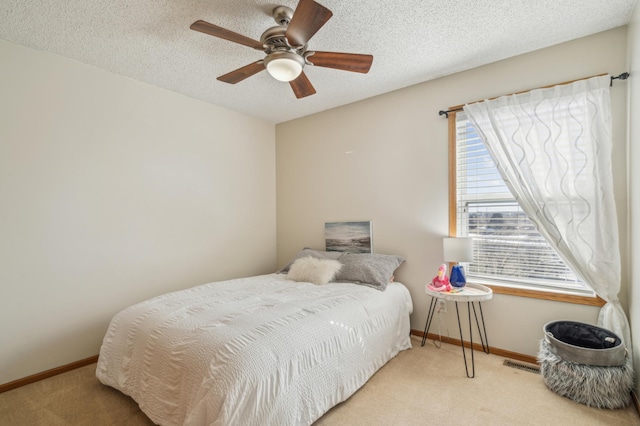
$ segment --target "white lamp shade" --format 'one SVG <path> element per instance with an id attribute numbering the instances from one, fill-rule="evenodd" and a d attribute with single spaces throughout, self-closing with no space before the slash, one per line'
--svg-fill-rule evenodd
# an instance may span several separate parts
<path id="1" fill-rule="evenodd" d="M 293 58 L 282 55 L 284 57 L 276 57 L 269 60 L 266 64 L 267 69 L 270 75 L 279 81 L 288 82 L 296 79 L 301 74 L 303 67 L 303 62 L 300 61 Z"/>
<path id="2" fill-rule="evenodd" d="M 443 253 L 445 262 L 471 262 L 473 259 L 473 238 L 443 238 Z"/>

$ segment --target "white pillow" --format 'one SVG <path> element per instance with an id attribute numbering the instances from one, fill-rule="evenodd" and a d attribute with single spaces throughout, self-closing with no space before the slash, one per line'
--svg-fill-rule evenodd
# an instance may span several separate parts
<path id="1" fill-rule="evenodd" d="M 316 284 L 325 284 L 332 280 L 336 273 L 341 269 L 342 265 L 338 260 L 324 259 L 318 259 L 311 257 L 304 257 L 296 260 L 291 266 L 287 275 L 287 279 L 300 282 L 308 282 Z"/>

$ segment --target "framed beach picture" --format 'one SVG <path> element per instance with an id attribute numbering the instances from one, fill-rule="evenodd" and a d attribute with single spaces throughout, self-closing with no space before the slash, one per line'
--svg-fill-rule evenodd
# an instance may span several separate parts
<path id="1" fill-rule="evenodd" d="M 372 227 L 370 221 L 358 221 L 356 222 L 329 222 L 325 223 L 325 235 L 326 251 L 334 251 L 358 253 L 373 253 L 372 236 Z"/>

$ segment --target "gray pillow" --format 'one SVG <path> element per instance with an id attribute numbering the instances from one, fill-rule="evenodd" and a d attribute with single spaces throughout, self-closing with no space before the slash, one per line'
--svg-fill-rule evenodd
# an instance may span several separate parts
<path id="1" fill-rule="evenodd" d="M 308 248 L 305 248 L 299 252 L 280 270 L 276 273 L 288 273 L 289 270 L 294 262 L 298 259 L 306 257 L 311 257 L 317 259 L 322 259 L 339 260 L 345 253 L 341 252 L 329 251 L 321 251 Z"/>
<path id="2" fill-rule="evenodd" d="M 345 253 L 339 260 L 343 265 L 332 281 L 336 282 L 346 282 L 360 284 L 384 291 L 387 285 L 392 279 L 394 275 L 394 271 L 406 260 L 400 256 L 392 255 L 361 253 Z"/>

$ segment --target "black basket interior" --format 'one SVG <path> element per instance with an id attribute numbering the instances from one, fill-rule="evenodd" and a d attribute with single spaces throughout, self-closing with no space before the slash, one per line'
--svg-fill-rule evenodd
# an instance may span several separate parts
<path id="1" fill-rule="evenodd" d="M 607 349 L 615 347 L 621 344 L 621 340 L 618 336 L 611 332 L 602 328 L 583 323 L 568 321 L 558 321 L 548 325 L 546 331 L 551 333 L 553 337 L 562 342 L 575 346 L 592 349 Z"/>

